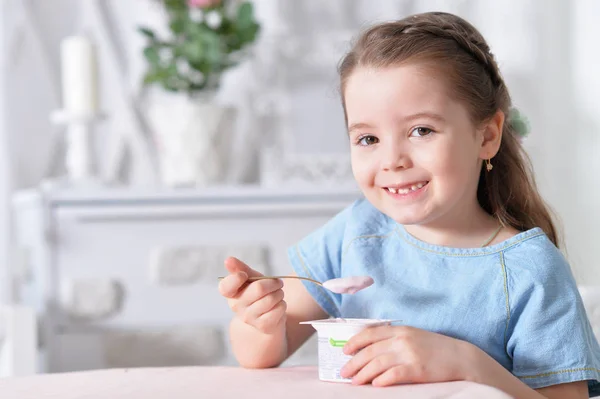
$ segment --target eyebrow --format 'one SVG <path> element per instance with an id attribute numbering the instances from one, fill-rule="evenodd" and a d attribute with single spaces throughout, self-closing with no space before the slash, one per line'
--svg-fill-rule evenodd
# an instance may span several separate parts
<path id="1" fill-rule="evenodd" d="M 371 129 L 374 127 L 370 125 L 365 123 L 354 123 L 350 125 L 348 129 L 348 133 L 350 133 L 355 130 L 362 129 Z"/>
<path id="2" fill-rule="evenodd" d="M 445 118 L 438 114 L 430 112 L 422 112 L 414 114 L 402 118 L 403 121 L 409 121 L 421 118 L 427 118 L 435 120 L 441 122 L 446 122 Z M 365 123 L 352 123 L 348 128 L 348 134 L 355 130 L 360 129 L 372 129 L 373 127 L 372 125 Z"/>
<path id="3" fill-rule="evenodd" d="M 406 116 L 408 117 L 402 118 L 406 121 L 408 121 L 421 118 L 428 118 L 439 121 L 440 122 L 445 122 L 446 120 L 445 118 L 438 114 L 431 112 L 421 112 L 412 115 Z"/>

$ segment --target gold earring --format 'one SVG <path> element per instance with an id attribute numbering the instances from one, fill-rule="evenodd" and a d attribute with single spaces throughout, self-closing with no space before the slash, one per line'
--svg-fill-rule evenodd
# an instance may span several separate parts
<path id="1" fill-rule="evenodd" d="M 486 162 L 486 168 L 489 173 L 493 168 L 493 165 L 491 164 L 490 159 L 487 159 Z"/>

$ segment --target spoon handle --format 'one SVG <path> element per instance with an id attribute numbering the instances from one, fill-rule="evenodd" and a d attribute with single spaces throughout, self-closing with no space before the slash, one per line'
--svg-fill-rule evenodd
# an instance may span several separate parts
<path id="1" fill-rule="evenodd" d="M 316 284 L 321 285 L 322 285 L 322 283 L 316 280 L 304 277 L 296 276 L 258 276 L 256 277 L 250 277 L 249 276 L 248 281 L 253 281 L 267 279 L 297 279 L 309 281 Z M 219 280 L 221 280 L 225 277 L 219 277 Z"/>

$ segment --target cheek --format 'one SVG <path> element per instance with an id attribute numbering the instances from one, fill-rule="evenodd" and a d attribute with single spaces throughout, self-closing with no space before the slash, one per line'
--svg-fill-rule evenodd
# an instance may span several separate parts
<path id="1" fill-rule="evenodd" d="M 466 151 L 462 151 L 458 148 L 447 148 L 441 148 L 437 151 L 427 151 L 422 154 L 421 159 L 421 164 L 426 165 L 429 172 L 435 177 L 441 178 L 438 183 L 442 185 L 465 185 L 471 178 L 476 159 L 475 157 Z"/>
<path id="2" fill-rule="evenodd" d="M 351 164 L 353 173 L 355 178 L 359 184 L 365 182 L 372 180 L 374 178 L 376 167 L 370 157 L 365 154 L 360 152 L 360 149 L 351 149 Z"/>

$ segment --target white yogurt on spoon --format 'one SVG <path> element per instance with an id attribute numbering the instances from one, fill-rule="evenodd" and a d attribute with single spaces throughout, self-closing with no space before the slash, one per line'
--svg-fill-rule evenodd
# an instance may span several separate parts
<path id="1" fill-rule="evenodd" d="M 333 279 L 323 282 L 322 286 L 332 292 L 340 294 L 353 294 L 370 286 L 375 282 L 371 277 L 367 276 L 351 276 L 349 277 L 345 277 Z"/>

